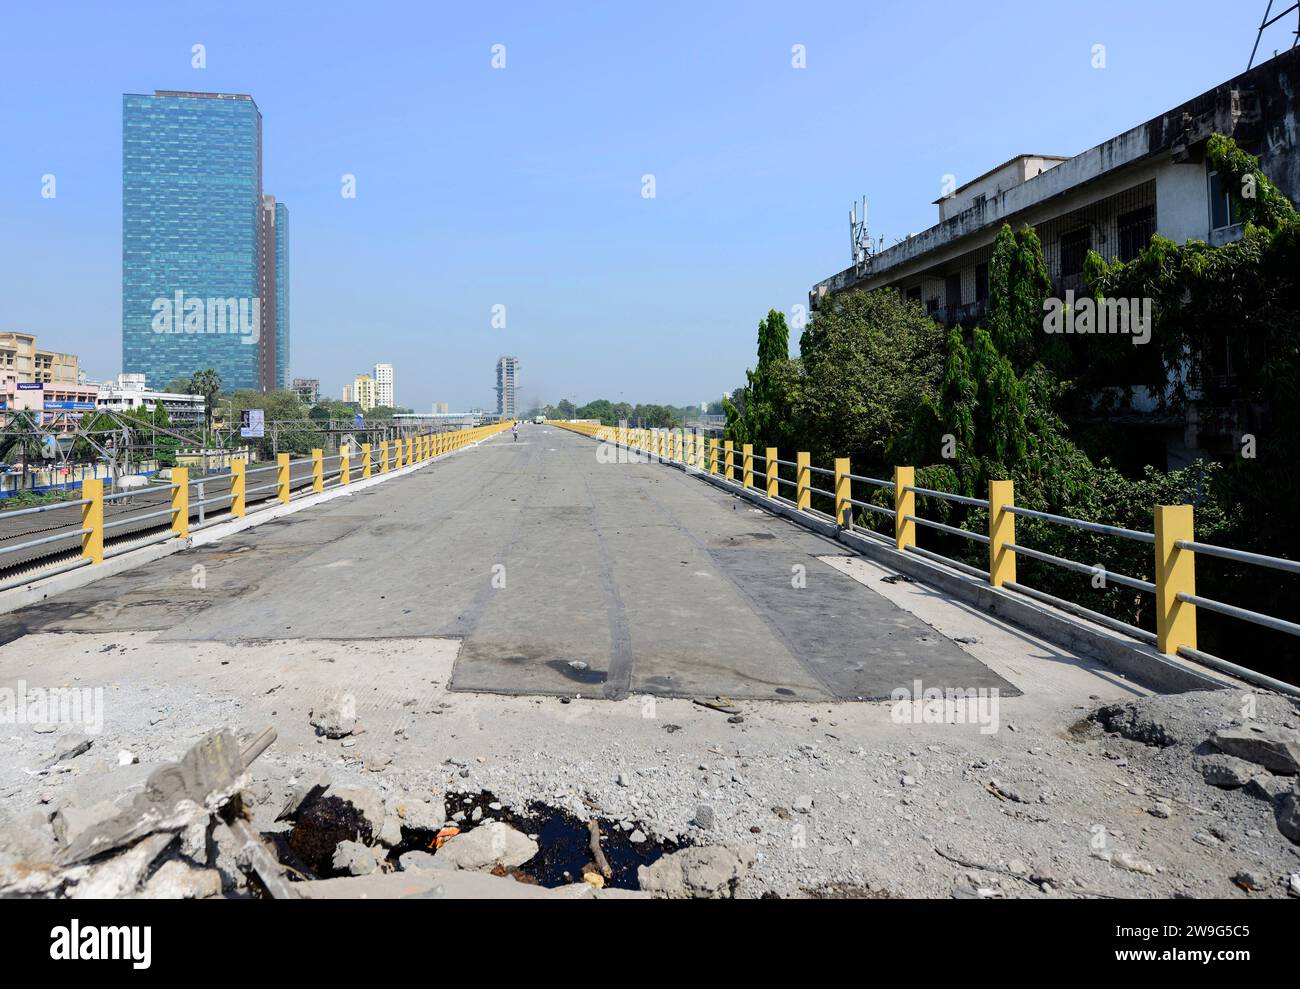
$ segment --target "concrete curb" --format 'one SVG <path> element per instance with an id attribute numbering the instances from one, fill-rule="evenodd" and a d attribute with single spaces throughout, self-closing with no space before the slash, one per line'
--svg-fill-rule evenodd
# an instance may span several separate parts
<path id="1" fill-rule="evenodd" d="M 476 447 L 494 437 L 485 437 L 466 446 L 419 463 L 392 470 L 385 474 L 372 474 L 370 479 L 353 481 L 345 488 L 339 487 L 299 498 L 287 504 L 260 509 L 240 519 L 231 519 L 193 532 L 187 540 L 170 539 L 131 550 L 109 558 L 99 565 L 89 565 L 43 577 L 35 575 L 31 582 L 0 592 L 0 616 L 42 602 L 61 593 L 82 587 L 101 579 L 122 573 L 196 546 L 206 545 L 245 530 L 354 493 L 415 472 Z"/>

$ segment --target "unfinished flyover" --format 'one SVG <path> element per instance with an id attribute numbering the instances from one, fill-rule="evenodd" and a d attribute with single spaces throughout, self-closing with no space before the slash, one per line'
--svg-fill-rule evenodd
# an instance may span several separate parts
<path id="1" fill-rule="evenodd" d="M 362 464 L 294 463 L 292 480 L 323 503 L 223 533 L 220 504 L 202 539 L 181 531 L 137 568 L 129 551 L 110 561 L 118 572 L 93 581 L 93 565 L 0 592 L 0 643 L 36 632 L 153 631 L 160 642 L 257 642 L 301 638 L 362 641 L 393 636 L 455 640 L 459 645 L 450 687 L 457 691 L 622 698 L 630 694 L 764 700 L 882 700 L 918 684 L 946 691 L 993 690 L 1010 697 L 1019 690 L 969 651 L 849 572 L 842 562 L 861 555 L 959 600 L 1027 627 L 1156 690 L 1185 690 L 1231 683 L 1221 672 L 1158 653 L 1151 643 L 997 586 L 964 568 L 898 551 L 891 542 L 809 509 L 813 491 L 868 508 L 850 494 L 853 475 L 810 466 L 804 453 L 791 462 L 793 480 L 779 477 L 779 460 L 687 434 L 560 424 L 525 424 L 516 439 L 490 428 L 445 449 L 417 440 L 398 455 L 393 476 L 382 478 L 367 449 Z M 250 478 L 238 481 L 274 503 L 282 492 Z M 914 545 L 915 507 L 911 501 L 898 512 Z M 1014 583 L 1014 566 L 1000 575 L 995 562 L 992 583 Z"/>
<path id="2" fill-rule="evenodd" d="M 98 691 L 96 724 L 14 725 L 0 771 L 0 837 L 21 818 L 131 801 L 147 777 L 223 730 L 242 747 L 276 739 L 254 765 L 247 795 L 256 832 L 279 843 L 292 832 L 279 815 L 313 779 L 360 794 L 363 806 L 427 808 L 432 826 L 501 820 L 530 832 L 532 810 L 601 819 L 605 839 L 631 858 L 620 889 L 650 896 L 635 867 L 688 842 L 740 862 L 735 895 L 799 895 L 834 889 L 902 896 L 1245 896 L 1231 878 L 1247 857 L 1270 891 L 1293 859 L 1288 777 L 1265 774 L 1250 781 L 1278 803 L 1202 780 L 1196 751 L 1210 734 L 1238 722 L 1249 688 L 1141 641 L 949 566 L 800 505 L 804 488 L 843 492 L 797 453 L 777 482 L 795 497 L 770 499 L 754 451 L 733 451 L 730 481 L 725 446 L 676 450 L 678 439 L 546 424 L 416 447 L 389 471 L 313 457 L 305 490 L 252 503 L 267 480 L 246 478 L 246 516 L 214 513 L 179 535 L 0 592 L 0 687 Z M 324 861 L 289 892 L 310 897 L 427 895 L 448 873 L 407 871 L 404 844 L 383 845 L 384 871 L 348 879 Z M 1157 749 L 1112 733 L 1114 710 L 1142 719 L 1195 719 L 1179 745 Z M 1294 700 L 1259 692 L 1251 724 L 1293 734 Z M 897 698 L 934 690 L 978 694 L 975 704 L 944 706 L 940 720 Z M 493 888 L 447 895 L 523 895 L 536 887 L 478 875 Z M 244 895 L 252 879 L 229 863 L 221 879 L 226 895 Z M 1212 807 L 1217 847 L 1204 845 L 1205 814 L 1182 809 Z M 1101 855 L 1093 843 L 1100 827 L 1116 845 Z"/>

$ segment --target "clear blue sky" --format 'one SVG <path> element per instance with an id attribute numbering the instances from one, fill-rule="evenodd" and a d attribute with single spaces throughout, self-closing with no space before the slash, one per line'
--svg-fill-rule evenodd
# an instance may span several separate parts
<path id="1" fill-rule="evenodd" d="M 396 364 L 397 401 L 426 411 L 431 401 L 490 406 L 497 355 L 518 354 L 525 397 L 683 403 L 711 399 L 740 383 L 754 359 L 756 322 L 767 310 L 803 303 L 811 283 L 848 265 L 847 208 L 863 192 L 870 198 L 872 235 L 893 239 L 933 224 L 943 174 L 965 181 L 1018 152 L 1076 154 L 1243 71 L 1265 0 L 1053 0 L 1043 4 L 946 2 L 744 3 L 180 3 L 8 4 L 0 51 L 0 329 L 36 332 L 45 347 L 78 353 L 92 379 L 120 370 L 121 94 L 176 89 L 252 93 L 263 114 L 264 186 L 292 210 L 292 373 L 319 379 L 330 394 L 378 360 Z M 57 199 L 41 199 L 41 175 L 57 176 Z M 340 196 L 342 174 L 357 176 L 357 199 Z M 507 329 L 491 328 L 491 306 L 506 305 Z M 190 68 L 194 43 L 206 45 L 207 68 Z M 506 45 L 506 69 L 490 67 L 492 45 Z M 794 44 L 806 45 L 806 69 L 790 67 Z M 655 175 L 656 199 L 641 197 L 641 176 Z M 1106 69 L 1090 67 L 1096 43 L 1106 45 Z M 1291 41 L 1279 24 L 1266 53 Z"/>

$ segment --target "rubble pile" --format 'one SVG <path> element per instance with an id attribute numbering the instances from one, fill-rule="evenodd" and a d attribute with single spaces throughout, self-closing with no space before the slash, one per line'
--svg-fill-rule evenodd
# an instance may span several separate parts
<path id="1" fill-rule="evenodd" d="M 1200 779 L 1211 792 L 1223 791 L 1224 807 L 1237 807 L 1236 800 L 1258 801 L 1269 810 L 1279 833 L 1300 846 L 1300 730 L 1292 726 L 1297 713 L 1291 701 L 1278 695 L 1215 691 L 1151 697 L 1098 708 L 1089 718 L 1106 732 L 1161 750 L 1161 761 L 1180 768 L 1189 763 L 1196 772 L 1179 774 Z M 1192 836 L 1196 842 L 1213 848 L 1222 840 L 1209 828 Z M 1165 802 L 1156 802 L 1148 812 L 1154 817 L 1166 820 L 1174 810 Z M 1252 891 L 1263 886 L 1259 882 L 1233 879 L 1236 886 Z M 1194 804 L 1204 803 L 1204 795 L 1188 794 Z"/>
<path id="2" fill-rule="evenodd" d="M 173 898 L 497 897 L 501 898 L 718 897 L 734 895 L 738 879 L 755 859 L 753 849 L 692 848 L 645 854 L 635 873 L 640 889 L 605 888 L 614 877 L 596 818 L 569 828 L 567 859 L 585 863 L 554 878 L 544 872 L 557 853 L 506 821 L 483 816 L 483 805 L 514 821 L 524 821 L 487 794 L 450 796 L 458 810 L 449 815 L 442 794 L 385 796 L 371 787 L 335 783 L 325 774 L 297 783 L 273 819 L 279 830 L 256 830 L 251 807 L 260 802 L 249 766 L 275 739 L 274 729 L 240 741 L 228 728 L 205 735 L 179 762 L 154 767 L 132 799 L 84 799 L 76 794 L 0 828 L 0 897 Z M 472 814 L 458 808 L 477 802 Z"/>

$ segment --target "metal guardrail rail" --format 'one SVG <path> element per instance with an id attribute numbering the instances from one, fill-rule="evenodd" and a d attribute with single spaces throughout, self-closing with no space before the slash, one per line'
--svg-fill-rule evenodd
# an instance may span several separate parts
<path id="1" fill-rule="evenodd" d="M 1012 481 L 990 481 L 987 500 L 916 486 L 914 467 L 895 467 L 893 481 L 851 473 L 849 458 L 837 458 L 833 469 L 811 465 L 809 452 L 797 452 L 795 461 L 780 458 L 778 448 L 767 447 L 760 456 L 749 443 L 736 450 L 732 442 L 681 430 L 618 427 L 551 421 L 555 425 L 665 462 L 717 476 L 744 489 L 756 489 L 754 462 L 763 463 L 759 481 L 767 496 L 810 513 L 813 493 L 834 501 L 834 520 L 841 528 L 853 529 L 853 507 L 894 518 L 894 547 L 934 560 L 969 576 L 1095 622 L 1157 648 L 1163 655 L 1178 656 L 1300 697 L 1300 686 L 1282 681 L 1197 649 L 1197 608 L 1300 638 L 1300 624 L 1195 594 L 1196 563 L 1198 555 L 1300 575 L 1300 561 L 1196 542 L 1192 505 L 1156 505 L 1151 532 L 1104 524 L 1016 506 Z M 1156 633 L 1018 583 L 1016 566 L 1018 556 L 1070 571 L 1087 574 L 1156 597 Z M 1016 543 L 1015 522 L 1017 516 L 1152 546 L 1154 582 L 1051 554 Z M 988 546 L 988 570 L 983 570 L 915 545 L 917 525 Z M 987 510 L 988 533 L 979 533 L 918 516 L 916 506 L 917 495 Z M 893 493 L 893 508 L 853 497 L 853 482 Z M 833 490 L 812 486 L 812 473 L 834 478 Z M 793 468 L 795 480 L 779 476 L 779 467 Z M 782 486 L 796 490 L 793 502 L 781 495 Z M 740 481 L 736 479 L 736 453 L 740 453 Z"/>
<path id="2" fill-rule="evenodd" d="M 80 499 L 0 513 L 0 526 L 12 519 L 63 518 L 48 514 L 78 507 L 81 513 L 77 521 L 37 528 L 7 538 L 0 532 L 0 574 L 10 570 L 8 578 L 0 578 L 0 590 L 29 583 L 41 577 L 86 565 L 98 565 L 119 552 L 176 538 L 187 538 L 191 530 L 237 518 L 305 496 L 351 484 L 353 478 L 366 479 L 450 453 L 511 427 L 508 422 L 457 430 L 420 434 L 377 445 L 361 444 L 355 464 L 349 452 L 325 457 L 319 448 L 306 458 L 291 460 L 289 454 L 280 454 L 274 464 L 249 469 L 243 460 L 234 460 L 229 471 L 190 479 L 188 468 L 172 467 L 169 484 L 105 495 L 102 479 L 84 479 Z M 249 476 L 275 471 L 273 483 L 248 486 Z M 228 485 L 230 489 L 204 498 L 204 485 Z M 104 506 L 126 501 L 106 518 Z M 135 511 L 134 499 L 147 500 L 144 512 Z M 223 510 L 210 516 L 204 509 L 219 505 Z M 327 472 L 325 462 L 338 464 Z"/>

